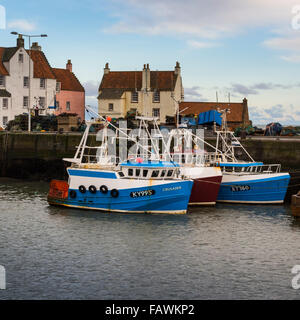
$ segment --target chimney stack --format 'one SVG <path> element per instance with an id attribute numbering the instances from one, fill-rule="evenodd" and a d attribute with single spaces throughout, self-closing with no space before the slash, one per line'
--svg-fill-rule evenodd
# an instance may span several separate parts
<path id="1" fill-rule="evenodd" d="M 109 63 L 106 63 L 105 66 L 104 70 L 104 74 L 108 74 L 110 72 Z"/>
<path id="2" fill-rule="evenodd" d="M 23 47 L 24 49 L 24 40 L 21 34 L 19 34 L 17 40 L 17 46 L 18 48 Z"/>
<path id="3" fill-rule="evenodd" d="M 175 72 L 174 73 L 179 75 L 181 73 L 181 69 L 180 64 L 177 60 L 175 68 Z"/>
<path id="4" fill-rule="evenodd" d="M 144 64 L 144 66 L 142 74 L 142 89 L 146 90 L 144 91 L 149 91 L 151 89 L 150 86 L 150 69 L 149 64 Z"/>
<path id="5" fill-rule="evenodd" d="M 33 42 L 31 48 L 31 50 L 41 51 L 41 46 L 38 45 L 38 42 Z"/>
<path id="6" fill-rule="evenodd" d="M 72 65 L 71 60 L 68 60 L 67 64 L 66 65 L 66 69 L 70 71 L 71 73 L 72 71 Z"/>

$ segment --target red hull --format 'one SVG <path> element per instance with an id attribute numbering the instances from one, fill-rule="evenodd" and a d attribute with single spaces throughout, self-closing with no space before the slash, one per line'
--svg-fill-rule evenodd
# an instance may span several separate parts
<path id="1" fill-rule="evenodd" d="M 214 205 L 216 202 L 218 195 L 222 178 L 221 174 L 220 176 L 215 176 L 206 178 L 194 179 L 194 184 L 192 190 L 191 196 L 189 202 L 190 205 Z"/>

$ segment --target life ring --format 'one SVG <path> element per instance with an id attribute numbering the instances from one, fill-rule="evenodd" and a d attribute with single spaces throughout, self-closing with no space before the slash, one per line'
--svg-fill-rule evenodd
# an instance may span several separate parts
<path id="1" fill-rule="evenodd" d="M 79 191 L 84 194 L 85 192 L 86 194 L 86 187 L 82 185 L 80 186 L 79 187 Z"/>
<path id="2" fill-rule="evenodd" d="M 100 192 L 104 194 L 107 194 L 108 193 L 108 189 L 107 186 L 103 185 L 100 187 Z"/>
<path id="3" fill-rule="evenodd" d="M 71 190 L 69 194 L 71 198 L 74 198 L 72 199 L 76 198 L 77 194 L 75 190 Z"/>
<path id="4" fill-rule="evenodd" d="M 119 191 L 116 189 L 112 189 L 111 192 L 111 196 L 115 198 L 117 198 L 119 195 Z"/>
<path id="5" fill-rule="evenodd" d="M 90 193 L 96 194 L 95 193 L 97 192 L 97 188 L 93 185 L 92 185 L 88 187 L 90 188 L 89 189 Z"/>

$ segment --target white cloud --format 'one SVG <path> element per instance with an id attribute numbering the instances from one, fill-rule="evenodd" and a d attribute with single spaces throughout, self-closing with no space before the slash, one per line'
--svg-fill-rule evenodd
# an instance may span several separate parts
<path id="1" fill-rule="evenodd" d="M 17 32 L 18 31 L 32 31 L 36 29 L 36 25 L 35 24 L 24 19 L 20 19 L 18 20 L 13 20 L 9 22 L 8 23 L 8 28 L 12 28 L 11 29 L 15 28 Z"/>
<path id="2" fill-rule="evenodd" d="M 114 17 L 119 20 L 113 25 L 107 28 L 106 31 L 122 33 L 160 34 L 165 35 L 165 34 L 197 36 L 202 38 L 213 39 L 242 32 L 246 29 L 260 27 L 276 28 L 281 29 L 283 25 L 290 25 L 292 18 L 291 10 L 294 5 L 294 0 L 246 0 L 242 1 L 232 0 L 212 0 L 208 1 L 186 0 L 154 0 L 150 1 L 146 0 L 129 0 L 125 2 L 120 0 L 114 0 L 112 10 Z"/>
<path id="3" fill-rule="evenodd" d="M 197 49 L 210 48 L 215 47 L 220 45 L 218 43 L 208 42 L 198 41 L 192 40 L 190 40 L 187 42 L 190 47 L 197 48 Z"/>

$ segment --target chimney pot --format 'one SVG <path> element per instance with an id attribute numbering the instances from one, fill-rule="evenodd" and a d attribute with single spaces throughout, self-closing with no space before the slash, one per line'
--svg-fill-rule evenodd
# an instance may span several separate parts
<path id="1" fill-rule="evenodd" d="M 38 42 L 33 42 L 31 48 L 31 50 L 41 51 L 41 46 L 38 45 Z"/>

